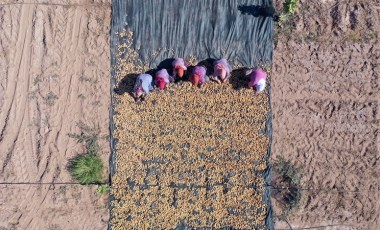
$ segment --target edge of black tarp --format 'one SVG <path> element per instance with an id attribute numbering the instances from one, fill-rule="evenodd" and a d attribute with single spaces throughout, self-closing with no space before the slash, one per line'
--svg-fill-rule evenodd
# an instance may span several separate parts
<path id="1" fill-rule="evenodd" d="M 110 96 L 111 103 L 109 111 L 109 130 L 110 134 L 109 138 L 110 146 L 109 169 L 109 183 L 112 190 L 112 178 L 116 171 L 116 150 L 115 146 L 116 144 L 116 140 L 114 137 L 115 126 L 113 118 L 115 114 L 115 108 L 116 102 L 114 97 L 115 93 L 114 91 L 116 84 L 116 72 L 115 67 L 117 63 L 117 60 L 115 55 L 116 49 L 120 41 L 119 40 L 116 33 L 120 30 L 115 24 L 115 18 L 117 10 L 118 5 L 113 0 L 111 8 L 111 18 L 110 39 L 110 45 L 111 67 L 110 88 L 110 92 L 111 98 Z M 109 220 L 107 228 L 108 230 L 112 229 L 111 223 L 112 217 L 112 210 L 113 206 L 112 203 L 115 199 L 114 195 L 110 191 L 109 200 Z"/>
<path id="2" fill-rule="evenodd" d="M 271 88 L 271 84 L 268 84 L 266 90 L 269 99 L 268 104 L 269 102 L 269 110 L 267 114 L 265 132 L 269 139 L 269 141 L 267 149 L 267 154 L 266 158 L 268 167 L 265 171 L 265 177 L 264 175 L 265 183 L 265 188 L 264 197 L 268 208 L 265 222 L 267 227 L 271 230 L 274 229 L 273 208 L 271 200 L 271 192 L 270 188 L 271 180 L 271 169 L 272 169 L 270 161 L 271 155 L 272 140 L 273 136 L 272 121 L 272 105 Z"/>
<path id="3" fill-rule="evenodd" d="M 117 34 L 119 32 L 130 29 L 126 24 L 127 20 L 126 14 L 128 9 L 127 5 L 129 1 L 143 1 L 141 0 L 112 0 L 112 17 L 110 33 L 111 55 L 111 73 L 110 84 L 111 104 L 109 113 L 110 119 L 109 129 L 110 133 L 110 148 L 111 152 L 109 160 L 109 182 L 112 187 L 112 177 L 116 171 L 116 148 L 115 148 L 117 141 L 114 137 L 115 125 L 113 119 L 115 112 L 115 107 L 116 103 L 114 90 L 116 86 L 116 70 L 117 60 L 115 55 L 119 44 L 124 40 L 119 38 Z M 273 213 L 270 192 L 270 174 L 271 166 L 270 162 L 272 138 L 272 115 L 271 92 L 270 83 L 266 89 L 269 99 L 269 110 L 267 114 L 265 131 L 269 139 L 266 158 L 268 163 L 268 166 L 264 173 L 265 182 L 266 184 L 263 196 L 268 208 L 266 217 L 265 224 L 268 229 L 274 229 Z M 273 23 L 269 26 L 271 30 L 269 42 L 270 42 L 270 50 L 267 52 L 265 60 L 252 60 L 245 63 L 248 67 L 256 66 L 259 64 L 270 64 L 272 67 L 273 45 L 273 37 L 274 23 L 273 20 L 266 23 Z M 261 9 L 252 8 L 253 4 L 259 2 L 263 5 L 268 6 L 273 8 L 272 0 L 236 0 L 231 2 L 241 1 L 246 3 L 247 7 L 240 11 L 252 16 Z M 111 223 L 112 217 L 112 202 L 115 198 L 111 193 L 109 198 L 110 202 L 109 209 L 110 220 L 108 225 L 108 229 L 112 229 Z M 149 63 L 151 68 L 158 66 L 157 61 Z M 215 1 L 222 2 L 220 0 L 202 0 L 205 1 Z M 134 41 L 134 47 L 136 50 L 136 41 Z M 216 57 L 215 55 L 213 56 L 206 56 L 209 58 Z M 174 57 L 168 55 L 165 57 L 167 58 Z M 140 58 L 144 58 L 144 55 L 140 55 Z M 206 57 L 205 55 L 198 60 Z M 223 228 L 227 230 L 231 228 Z M 227 0 L 221 0 L 223 1 L 229 1 Z"/>

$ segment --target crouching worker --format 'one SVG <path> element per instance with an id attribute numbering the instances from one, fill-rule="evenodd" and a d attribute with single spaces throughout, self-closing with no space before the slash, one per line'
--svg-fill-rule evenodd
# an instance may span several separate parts
<path id="1" fill-rule="evenodd" d="M 220 83 L 225 83 L 230 76 L 231 70 L 231 69 L 225 58 L 214 61 L 213 65 L 214 69 L 213 80 L 217 81 L 220 85 Z"/>
<path id="2" fill-rule="evenodd" d="M 163 70 L 159 70 L 155 75 L 155 83 L 157 87 L 161 90 L 163 90 L 168 83 L 169 85 L 170 80 L 169 79 L 169 75 L 166 69 L 161 69 Z"/>
<path id="3" fill-rule="evenodd" d="M 153 79 L 151 75 L 147 74 L 140 74 L 136 80 L 134 87 L 133 95 L 137 101 L 141 99 L 143 100 L 149 93 L 149 92 L 153 90 Z"/>
<path id="4" fill-rule="evenodd" d="M 172 81 L 175 80 L 177 81 L 183 79 L 183 77 L 187 68 L 185 65 L 184 60 L 181 58 L 174 58 L 176 59 L 172 62 L 173 72 Z"/>
<path id="5" fill-rule="evenodd" d="M 253 68 L 251 69 L 246 71 L 246 75 L 249 76 L 250 76 L 250 81 L 248 84 L 248 88 L 251 89 L 254 87 L 255 87 L 256 91 L 256 95 L 263 91 L 265 89 L 266 83 L 266 79 L 267 75 L 266 72 L 259 68 Z"/>
<path id="6" fill-rule="evenodd" d="M 195 66 L 192 73 L 191 72 L 190 79 L 191 83 L 196 87 L 197 87 L 201 88 L 208 80 L 207 76 L 206 75 L 206 67 L 202 66 Z"/>

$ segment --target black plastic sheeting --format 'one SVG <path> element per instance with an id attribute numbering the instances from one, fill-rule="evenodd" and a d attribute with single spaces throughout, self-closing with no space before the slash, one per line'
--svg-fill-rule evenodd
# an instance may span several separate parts
<path id="1" fill-rule="evenodd" d="M 274 226 L 273 212 L 270 193 L 271 179 L 270 175 L 271 169 L 270 159 L 271 157 L 271 151 L 273 131 L 272 126 L 272 103 L 271 90 L 271 86 L 269 83 L 266 88 L 266 91 L 269 96 L 269 110 L 267 114 L 265 132 L 269 139 L 269 142 L 267 150 L 267 154 L 266 159 L 268 163 L 268 168 L 265 170 L 264 175 L 266 187 L 265 188 L 264 199 L 267 205 L 267 209 L 266 224 L 267 228 L 271 230 L 275 229 Z"/>
<path id="2" fill-rule="evenodd" d="M 148 63 L 150 68 L 155 68 L 164 60 L 176 57 L 186 58 L 193 56 L 199 61 L 211 58 L 216 59 L 225 57 L 231 65 L 240 64 L 246 67 L 253 67 L 261 64 L 272 65 L 273 41 L 273 32 L 275 12 L 271 0 L 112 0 L 111 54 L 111 80 L 110 139 L 111 154 L 110 159 L 110 184 L 115 171 L 115 146 L 117 141 L 112 137 L 115 129 L 113 119 L 115 105 L 114 90 L 116 86 L 116 70 L 117 60 L 115 56 L 118 46 L 122 41 L 116 33 L 125 30 L 133 31 L 133 46 L 138 52 L 142 61 Z M 270 199 L 270 167 L 265 171 L 266 187 L 264 198 L 268 206 L 266 223 L 267 229 L 274 229 L 271 200 Z M 271 125 L 272 117 L 271 106 L 267 116 L 266 132 L 270 140 L 268 148 L 267 161 L 269 162 L 271 150 L 272 130 Z M 179 225 L 178 229 L 188 229 L 188 226 Z M 267 91 L 271 102 L 270 91 L 270 85 L 268 85 Z M 111 201 L 115 198 L 111 196 Z"/>
<path id="3" fill-rule="evenodd" d="M 273 19 L 271 17 L 274 13 L 271 0 L 183 0 L 114 0 L 112 4 L 113 10 L 113 31 L 125 28 L 126 24 L 129 30 L 134 32 L 134 38 L 133 47 L 138 50 L 142 61 L 149 63 L 150 67 L 154 68 L 163 60 L 170 57 L 188 57 L 193 54 L 199 60 L 225 57 L 232 65 L 239 63 L 247 67 L 255 66 L 259 63 L 271 64 L 272 56 Z M 156 56 L 152 57 L 153 52 L 157 52 Z M 171 50 L 175 50 L 174 56 Z"/>

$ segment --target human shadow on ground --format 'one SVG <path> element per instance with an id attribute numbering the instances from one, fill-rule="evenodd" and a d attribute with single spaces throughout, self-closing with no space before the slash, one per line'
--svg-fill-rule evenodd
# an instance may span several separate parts
<path id="1" fill-rule="evenodd" d="M 278 21 L 279 18 L 277 14 L 276 13 L 275 9 L 273 6 L 269 6 L 251 5 L 240 5 L 239 4 L 238 9 L 242 14 L 246 14 L 251 15 L 255 17 L 272 17 L 274 21 Z"/>
<path id="2" fill-rule="evenodd" d="M 149 69 L 149 70 L 144 73 L 147 74 L 148 74 L 152 76 L 154 82 L 156 71 L 157 73 L 159 69 Z"/>
<path id="3" fill-rule="evenodd" d="M 124 95 L 122 94 L 127 93 L 133 97 L 133 91 L 134 85 L 139 74 L 133 73 L 131 74 L 127 74 L 123 79 L 119 81 L 117 85 L 114 89 L 114 92 L 119 95 Z"/>
<path id="4" fill-rule="evenodd" d="M 190 77 L 192 73 L 195 66 L 191 65 L 190 65 L 186 67 L 188 68 L 187 69 L 184 74 L 184 75 L 181 80 L 177 80 L 176 82 L 189 81 L 190 81 Z"/>
<path id="5" fill-rule="evenodd" d="M 156 69 L 156 73 L 158 70 L 165 69 L 168 71 L 169 75 L 172 75 L 173 73 L 173 69 L 172 64 L 175 59 L 176 58 L 169 58 L 165 59 L 159 63 Z M 153 74 L 152 76 L 154 76 Z"/>
<path id="6" fill-rule="evenodd" d="M 250 77 L 245 75 L 245 72 L 250 69 L 246 67 L 241 67 L 243 68 L 240 68 L 232 70 L 231 77 L 229 78 L 229 82 L 232 86 L 234 90 L 238 90 L 240 89 L 247 88 L 250 80 Z"/>
<path id="7" fill-rule="evenodd" d="M 213 65 L 213 64 L 217 59 L 212 58 L 208 58 L 206 59 L 201 61 L 196 65 L 201 66 L 205 66 L 206 68 L 206 75 L 210 76 L 212 75 L 214 70 Z"/>

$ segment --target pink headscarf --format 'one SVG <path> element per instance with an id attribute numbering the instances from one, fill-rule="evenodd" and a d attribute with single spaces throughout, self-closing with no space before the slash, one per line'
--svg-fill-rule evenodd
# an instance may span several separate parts
<path id="1" fill-rule="evenodd" d="M 223 59 L 218 60 L 214 62 L 214 77 L 219 77 L 221 81 L 229 77 L 231 70 L 228 64 L 226 59 L 223 58 Z"/>
<path id="2" fill-rule="evenodd" d="M 251 88 L 258 84 L 259 81 L 262 80 L 266 80 L 267 75 L 266 72 L 259 68 L 255 68 L 250 74 L 250 82 L 248 83 L 248 87 Z"/>
<path id="3" fill-rule="evenodd" d="M 187 69 L 187 67 L 186 67 L 183 59 L 181 58 L 176 58 L 172 63 L 172 65 L 174 69 L 174 75 L 178 75 L 178 77 L 182 78 L 184 74 L 184 73 Z"/>
<path id="4" fill-rule="evenodd" d="M 206 81 L 206 68 L 203 66 L 195 66 L 192 73 L 190 77 L 190 81 L 195 85 L 197 86 L 199 83 L 204 84 Z"/>
<path id="5" fill-rule="evenodd" d="M 166 84 L 164 79 L 160 77 L 157 77 L 156 80 L 156 85 L 160 88 L 158 89 L 163 90 L 165 88 Z"/>
<path id="6" fill-rule="evenodd" d="M 155 84 L 161 89 L 159 90 L 163 90 L 165 88 L 166 84 L 168 84 L 170 82 L 169 79 L 169 75 L 166 69 L 162 69 L 157 72 L 156 71 L 155 78 Z"/>

